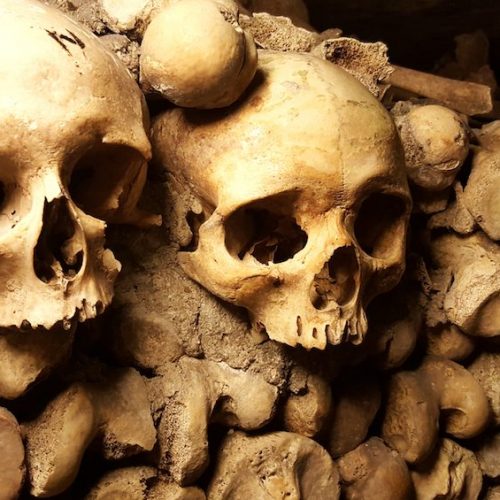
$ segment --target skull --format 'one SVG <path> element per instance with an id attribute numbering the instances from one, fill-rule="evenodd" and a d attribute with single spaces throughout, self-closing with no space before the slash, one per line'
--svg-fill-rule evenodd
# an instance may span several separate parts
<path id="1" fill-rule="evenodd" d="M 347 340 L 360 344 L 368 327 L 364 309 L 373 297 L 393 287 L 399 280 L 404 268 L 405 239 L 411 203 L 403 165 L 402 149 L 392 120 L 383 107 L 358 81 L 336 66 L 309 55 L 260 51 L 258 74 L 244 99 L 226 110 L 206 112 L 180 109 L 168 110 L 158 117 L 153 126 L 153 154 L 170 172 L 175 183 L 193 193 L 200 201 L 200 209 L 188 213 L 193 235 L 190 245 L 179 255 L 180 263 L 187 274 L 217 296 L 248 309 L 254 325 L 265 330 L 271 338 L 293 346 L 300 344 L 307 348 L 325 348 L 327 342 L 334 344 Z"/>
<path id="2" fill-rule="evenodd" d="M 92 318 L 108 305 L 112 297 L 114 280 L 120 268 L 111 251 L 104 247 L 106 221 L 119 222 L 148 222 L 135 207 L 144 184 L 150 147 L 146 133 L 147 113 L 141 93 L 130 75 L 117 59 L 103 48 L 96 37 L 59 12 L 34 0 L 1 0 L 0 15 L 2 19 L 0 65 L 0 328 L 27 326 L 49 328 L 61 321 L 67 326 L 75 319 Z"/>

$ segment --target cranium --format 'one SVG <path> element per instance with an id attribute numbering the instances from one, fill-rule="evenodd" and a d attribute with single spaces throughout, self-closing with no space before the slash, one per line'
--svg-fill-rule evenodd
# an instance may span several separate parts
<path id="1" fill-rule="evenodd" d="M 168 110 L 157 119 L 153 127 L 154 156 L 168 169 L 178 184 L 190 190 L 201 202 L 198 216 L 191 212 L 187 218 L 198 221 L 199 231 L 193 226 L 192 246 L 179 254 L 180 263 L 189 276 L 223 299 L 247 308 L 255 326 L 265 329 L 271 338 L 292 345 L 300 344 L 308 348 L 325 348 L 327 342 L 337 344 L 349 338 L 353 343 L 360 343 L 367 328 L 364 308 L 373 297 L 391 288 L 398 282 L 404 267 L 405 237 L 411 204 L 404 172 L 401 147 L 391 118 L 375 98 L 356 80 L 338 67 L 309 55 L 261 51 L 258 75 L 243 100 L 223 111 Z"/>
<path id="2" fill-rule="evenodd" d="M 111 300 L 114 280 L 120 266 L 110 250 L 104 248 L 105 220 L 115 222 L 145 222 L 136 207 L 146 176 L 146 160 L 151 152 L 145 129 L 147 114 L 141 93 L 130 75 L 113 55 L 102 47 L 96 37 L 62 14 L 34 0 L 2 0 L 0 7 L 1 29 L 0 78 L 0 327 L 40 326 L 48 328 L 61 321 L 67 324 L 74 318 L 83 320 L 99 313 Z"/>

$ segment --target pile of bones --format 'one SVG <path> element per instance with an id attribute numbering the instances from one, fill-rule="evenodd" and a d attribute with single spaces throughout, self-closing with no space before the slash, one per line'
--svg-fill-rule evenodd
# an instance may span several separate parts
<path id="1" fill-rule="evenodd" d="M 334 28 L 318 34 L 310 25 L 301 1 L 165 0 L 1 0 L 0 5 L 0 166 L 0 499 L 31 498 L 189 500 L 464 499 L 500 499 L 500 354 L 500 121 L 495 121 L 495 79 L 488 65 L 488 43 L 480 32 L 459 36 L 456 48 L 431 75 L 389 64 L 383 43 L 363 43 Z"/>

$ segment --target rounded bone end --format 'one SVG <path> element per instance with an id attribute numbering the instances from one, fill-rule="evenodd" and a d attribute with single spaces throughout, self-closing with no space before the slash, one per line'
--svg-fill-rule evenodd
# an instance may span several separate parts
<path id="1" fill-rule="evenodd" d="M 366 439 L 369 429 L 380 407 L 381 395 L 379 384 L 373 374 L 363 374 L 355 377 L 350 376 L 348 380 L 340 379 L 333 392 L 334 408 L 329 431 L 329 451 L 335 459 L 353 450 Z"/>
<path id="2" fill-rule="evenodd" d="M 291 394 L 284 405 L 284 425 L 286 430 L 292 432 L 311 438 L 321 432 L 331 411 L 332 405 L 331 389 L 327 381 L 319 376 L 313 375 L 309 375 L 307 382 L 307 392 L 304 394 Z"/>
<path id="3" fill-rule="evenodd" d="M 343 491 L 347 500 L 354 499 L 405 500 L 412 497 L 413 487 L 408 468 L 403 460 L 397 452 L 390 449 L 378 438 L 370 438 L 369 440 L 342 457 L 338 462 L 341 479 L 344 486 Z"/>
<path id="4" fill-rule="evenodd" d="M 460 361 L 465 359 L 471 355 L 475 348 L 474 341 L 453 324 L 445 324 L 434 328 L 430 328 L 425 331 L 426 343 L 426 349 L 428 354 L 441 357 L 455 361 Z"/>
<path id="5" fill-rule="evenodd" d="M 1 446 L 0 461 L 0 500 L 12 500 L 18 497 L 24 481 L 25 471 L 24 458 L 25 460 L 25 453 L 19 426 L 14 415 L 4 408 L 0 408 L 0 442 Z"/>
<path id="6" fill-rule="evenodd" d="M 491 410 L 493 422 L 496 427 L 500 426 L 500 387 L 499 383 L 500 363 L 500 354 L 497 352 L 484 352 L 477 356 L 474 360 L 468 367 L 468 370 L 481 387 L 485 394 Z"/>
<path id="7" fill-rule="evenodd" d="M 205 109 L 219 108 L 231 105 L 240 97 L 254 77 L 257 66 L 257 53 L 253 38 L 238 25 L 237 17 L 227 5 L 213 2 L 209 0 L 185 0 L 170 4 L 156 15 L 146 30 L 141 47 L 140 74 L 141 84 L 144 90 L 158 93 L 178 106 Z"/>
<path id="8" fill-rule="evenodd" d="M 93 406 L 89 394 L 81 384 L 73 384 L 49 404 L 42 414 L 33 421 L 24 425 L 24 433 L 26 437 L 26 449 L 28 469 L 31 485 L 31 495 L 42 498 L 54 496 L 66 490 L 73 482 L 78 472 L 85 450 L 97 431 Z"/>
<path id="9" fill-rule="evenodd" d="M 433 388 L 438 398 L 440 408 L 442 413 L 441 424 L 449 435 L 464 439 L 471 438 L 481 433 L 487 425 L 490 419 L 490 410 L 487 398 L 482 387 L 474 378 L 471 373 L 460 365 L 450 360 L 429 356 L 424 361 L 419 371 L 421 375 L 427 378 L 428 382 Z"/>
<path id="10" fill-rule="evenodd" d="M 150 500 L 203 500 L 206 498 L 202 490 L 196 487 L 182 487 L 172 482 L 167 482 L 158 477 L 158 473 L 156 469 L 152 467 L 140 466 L 134 466 L 114 470 L 103 475 L 85 498 L 86 500 L 142 499 L 146 498 Z"/>
<path id="11" fill-rule="evenodd" d="M 404 149 L 408 176 L 415 184 L 428 191 L 440 191 L 452 185 L 469 152 L 469 135 L 467 126 L 457 113 L 445 107 L 438 105 L 410 105 L 409 110 L 406 102 L 400 106 L 396 106 L 393 110 L 394 118 L 400 134 Z"/>
<path id="12" fill-rule="evenodd" d="M 434 448 L 437 438 L 437 424 L 439 417 L 439 409 L 437 397 L 426 379 L 417 372 L 401 372 L 394 375 L 389 383 L 387 400 L 382 428 L 382 436 L 385 442 L 394 449 L 398 451 L 407 463 L 418 463 L 425 459 Z"/>
<path id="13" fill-rule="evenodd" d="M 326 498 L 334 500 L 340 498 L 339 476 L 337 468 L 330 456 L 321 446 L 314 441 L 294 433 L 276 432 L 260 436 L 248 436 L 241 432 L 232 432 L 225 438 L 220 449 L 214 474 L 208 488 L 207 499 L 212 500 L 224 498 L 252 498 L 261 499 L 288 498 Z"/>
<path id="14" fill-rule="evenodd" d="M 478 499 L 482 488 L 482 475 L 478 461 L 472 452 L 460 446 L 452 440 L 442 439 L 432 455 L 423 463 L 411 472 L 416 494 L 416 500 L 435 500 L 444 498 Z"/>

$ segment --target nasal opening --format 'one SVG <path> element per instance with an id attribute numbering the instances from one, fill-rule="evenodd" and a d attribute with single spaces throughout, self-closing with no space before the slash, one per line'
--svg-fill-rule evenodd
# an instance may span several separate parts
<path id="1" fill-rule="evenodd" d="M 68 281 L 74 279 L 82 267 L 84 254 L 83 247 L 84 239 L 69 209 L 68 200 L 64 198 L 59 198 L 49 202 L 45 201 L 42 222 L 42 228 L 34 252 L 34 270 L 37 277 L 42 281 L 46 283 L 54 282 L 64 278 Z"/>
<path id="2" fill-rule="evenodd" d="M 354 248 L 350 246 L 344 246 L 336 249 L 328 262 L 325 263 L 321 271 L 315 275 L 310 291 L 310 295 L 311 301 L 314 307 L 319 310 L 325 309 L 331 304 L 335 304 L 341 306 L 347 304 L 356 294 L 358 287 L 360 270 L 358 260 Z"/>

